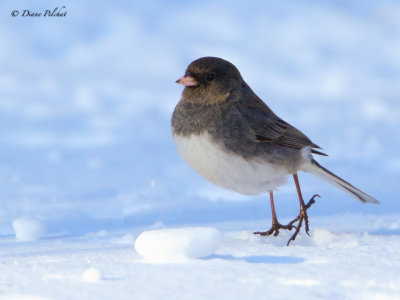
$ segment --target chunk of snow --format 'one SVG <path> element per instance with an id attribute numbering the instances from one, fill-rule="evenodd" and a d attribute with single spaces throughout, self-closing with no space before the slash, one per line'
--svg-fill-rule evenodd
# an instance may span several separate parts
<path id="1" fill-rule="evenodd" d="M 82 282 L 93 283 L 99 282 L 101 279 L 101 274 L 100 270 L 97 269 L 92 267 L 93 268 L 89 268 L 83 272 L 81 279 Z"/>
<path id="2" fill-rule="evenodd" d="M 353 234 L 345 234 L 343 233 L 339 235 L 333 234 L 328 229 L 318 228 L 314 230 L 312 235 L 314 244 L 319 247 L 331 247 L 350 248 L 354 248 L 360 245 L 359 244 L 358 237 Z"/>
<path id="3" fill-rule="evenodd" d="M 145 262 L 163 263 L 174 262 L 184 262 L 190 259 L 204 257 L 213 254 L 222 242 L 222 235 L 218 229 L 205 227 L 185 227 L 187 228 L 166 229 L 146 231 L 141 233 L 135 241 L 135 248 L 138 254 L 142 256 Z"/>
<path id="4" fill-rule="evenodd" d="M 331 245 L 335 238 L 334 234 L 332 234 L 329 230 L 322 228 L 318 228 L 314 230 L 312 235 L 313 239 L 315 245 L 321 247 L 325 247 Z"/>
<path id="5" fill-rule="evenodd" d="M 13 226 L 15 233 L 17 241 L 36 241 L 40 239 L 46 232 L 46 226 L 42 221 L 32 217 L 23 217 L 13 220 Z"/>

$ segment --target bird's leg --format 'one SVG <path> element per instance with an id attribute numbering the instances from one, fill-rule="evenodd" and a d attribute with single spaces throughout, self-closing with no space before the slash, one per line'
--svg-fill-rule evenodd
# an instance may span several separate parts
<path id="1" fill-rule="evenodd" d="M 303 222 L 304 220 L 305 226 L 305 230 L 308 235 L 309 235 L 309 225 L 307 211 L 315 202 L 314 198 L 319 196 L 320 195 L 315 194 L 306 205 L 304 201 L 302 195 L 298 178 L 297 173 L 296 172 L 293 176 L 296 187 L 297 192 L 298 194 L 300 206 L 300 210 L 299 214 L 295 219 L 288 223 L 288 226 L 292 226 L 296 227 L 296 229 L 294 233 L 287 243 L 287 245 L 289 245 L 291 241 L 295 240 L 296 237 L 299 232 Z M 292 225 L 296 222 L 298 222 L 297 226 Z"/>
<path id="2" fill-rule="evenodd" d="M 274 204 L 273 193 L 272 191 L 269 192 L 270 198 L 271 209 L 272 215 L 272 224 L 271 228 L 267 231 L 263 232 L 254 232 L 254 234 L 258 234 L 262 236 L 268 236 L 272 234 L 276 237 L 279 233 L 279 229 L 286 229 L 290 230 L 294 227 L 293 224 L 283 225 L 279 223 L 277 218 Z"/>

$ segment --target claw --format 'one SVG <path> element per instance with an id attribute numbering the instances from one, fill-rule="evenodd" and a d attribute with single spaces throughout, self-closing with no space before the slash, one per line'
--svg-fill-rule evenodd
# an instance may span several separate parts
<path id="1" fill-rule="evenodd" d="M 321 197 L 317 194 L 314 194 L 307 204 L 305 204 L 302 202 L 299 215 L 294 219 L 286 225 L 283 225 L 277 222 L 277 218 L 273 223 L 270 229 L 264 232 L 253 232 L 261 236 L 268 236 L 272 235 L 277 236 L 279 235 L 279 230 L 282 229 L 293 230 L 291 229 L 296 228 L 293 234 L 287 242 L 287 246 L 289 246 L 290 242 L 295 240 L 302 226 L 304 220 L 305 226 L 305 231 L 310 238 L 311 236 L 309 233 L 309 225 L 307 211 L 315 202 L 315 197 Z M 295 225 L 293 224 L 299 222 Z"/>
<path id="2" fill-rule="evenodd" d="M 318 194 L 314 194 L 307 204 L 301 207 L 299 215 L 292 221 L 288 224 L 294 225 L 292 224 L 298 221 L 298 223 L 295 231 L 289 240 L 287 244 L 288 247 L 290 243 L 290 242 L 295 240 L 301 228 L 304 219 L 305 227 L 305 231 L 310 238 L 311 236 L 309 233 L 309 225 L 307 211 L 315 202 L 315 198 L 317 197 L 321 198 Z"/>
<path id="3" fill-rule="evenodd" d="M 284 225 L 283 225 L 279 223 L 273 223 L 270 229 L 264 232 L 254 232 L 254 234 L 257 234 L 263 236 L 268 236 L 272 234 L 275 236 L 278 236 L 279 234 L 279 229 L 283 229 L 292 230 L 294 226 L 290 225 L 292 224 Z"/>
<path id="4" fill-rule="evenodd" d="M 305 207 L 307 209 L 311 207 L 311 205 L 315 203 L 315 200 L 314 200 L 316 197 L 321 198 L 320 195 L 316 194 L 312 196 L 312 197 L 309 201 Z"/>

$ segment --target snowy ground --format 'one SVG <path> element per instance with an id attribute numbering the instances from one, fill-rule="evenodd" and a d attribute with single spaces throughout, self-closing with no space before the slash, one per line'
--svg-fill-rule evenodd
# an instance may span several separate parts
<path id="1" fill-rule="evenodd" d="M 231 2 L 206 0 L 198 3 L 186 1 L 107 2 L 70 0 L 67 4 L 68 16 L 62 19 L 11 17 L 12 11 L 53 9 L 57 4 L 42 0 L 34 1 L 1 1 L 0 36 L 0 241 L 0 299 L 53 299 L 97 299 L 124 298 L 161 299 L 168 298 L 287 298 L 294 295 L 299 299 L 319 298 L 338 299 L 370 298 L 374 299 L 399 298 L 400 174 L 400 5 L 397 1 L 279 1 Z M 310 211 L 312 239 L 302 234 L 291 247 L 286 247 L 287 235 L 262 240 L 251 235 L 252 231 L 265 229 L 271 220 L 266 196 L 247 197 L 225 191 L 211 185 L 186 166 L 178 155 L 171 139 L 170 116 L 183 88 L 175 83 L 192 60 L 205 55 L 219 56 L 233 62 L 253 89 L 278 115 L 304 132 L 330 156 L 319 162 L 380 200 L 382 205 L 363 205 L 308 174 L 299 174 L 305 198 L 317 193 L 322 196 Z M 154 228 L 178 228 L 188 226 L 217 227 L 225 237 L 213 256 L 181 264 L 144 264 L 134 250 L 134 241 L 141 232 Z M 275 194 L 278 217 L 288 220 L 296 215 L 298 207 L 293 181 Z"/>
<path id="2" fill-rule="evenodd" d="M 312 222 L 312 238 L 301 234 L 291 247 L 285 246 L 289 234 L 282 233 L 278 238 L 260 238 L 245 230 L 231 230 L 235 228 L 258 229 L 264 225 L 260 222 L 246 223 L 213 224 L 225 233 L 222 243 L 214 254 L 202 259 L 193 259 L 184 263 L 144 263 L 134 250 L 133 243 L 136 236 L 144 228 L 138 228 L 129 232 L 108 233 L 103 231 L 78 237 L 50 237 L 36 243 L 17 243 L 10 237 L 0 240 L 0 298 L 5 300 L 14 299 L 205 299 L 291 299 L 295 295 L 299 299 L 400 299 L 400 258 L 400 230 L 399 215 L 373 216 L 341 215 L 328 218 L 314 218 Z"/>

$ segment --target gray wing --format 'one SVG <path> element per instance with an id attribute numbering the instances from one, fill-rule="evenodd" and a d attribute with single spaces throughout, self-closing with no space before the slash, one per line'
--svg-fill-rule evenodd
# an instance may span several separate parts
<path id="1" fill-rule="evenodd" d="M 273 113 L 273 111 L 260 99 L 253 93 L 244 98 L 246 103 L 237 107 L 242 116 L 247 120 L 249 125 L 252 129 L 256 140 L 263 143 L 272 143 L 286 147 L 297 149 L 301 149 L 307 147 L 322 149 L 314 143 L 305 135 L 300 131 L 283 120 Z M 327 155 L 312 148 L 313 153 L 326 156 Z"/>

